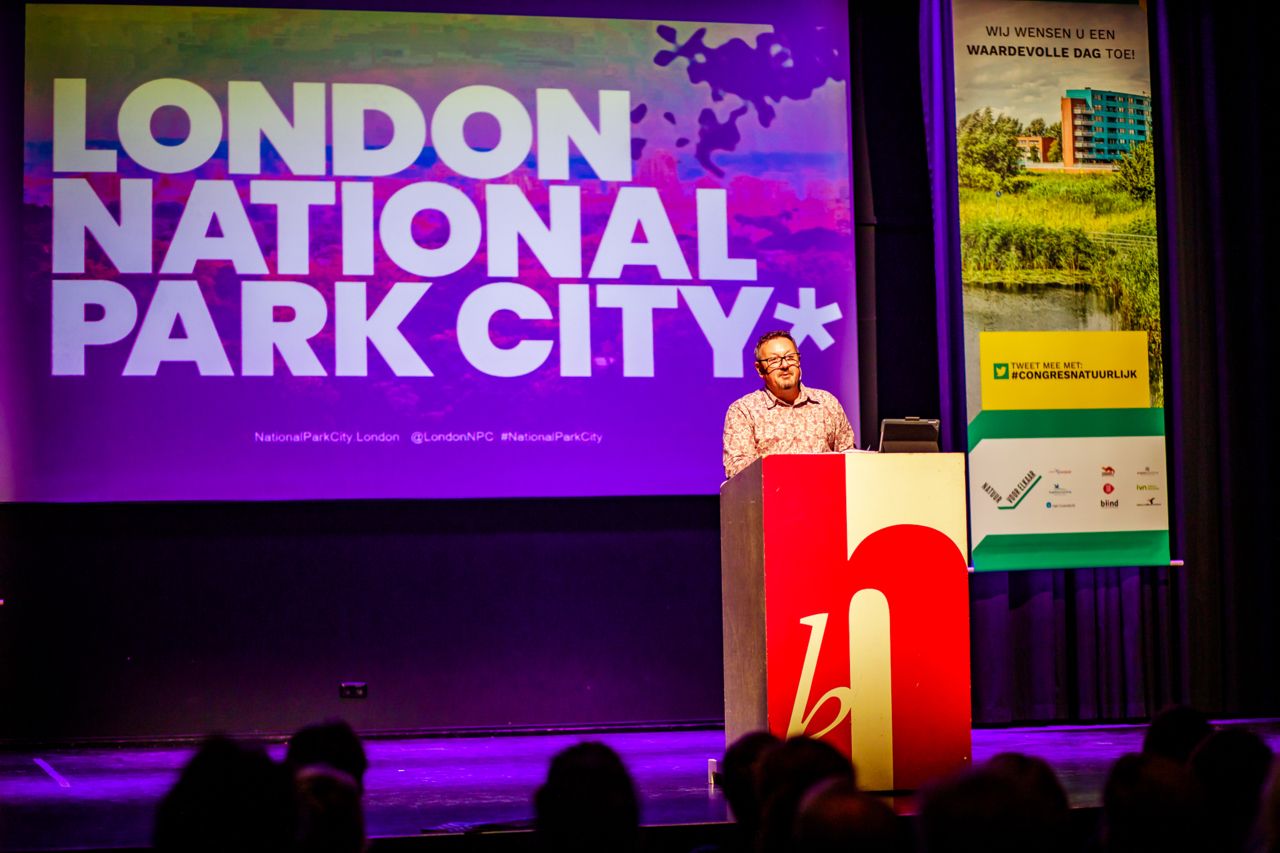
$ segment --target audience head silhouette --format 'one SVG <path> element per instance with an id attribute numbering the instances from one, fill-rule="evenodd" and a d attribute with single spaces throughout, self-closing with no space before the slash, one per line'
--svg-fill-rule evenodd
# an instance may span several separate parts
<path id="1" fill-rule="evenodd" d="M 630 775 L 619 756 L 607 745 L 597 742 L 584 742 L 562 751 L 553 758 L 545 782 L 535 794 L 536 832 L 542 849 L 566 853 L 635 850 L 638 844 L 639 809 L 635 788 Z"/>
<path id="2" fill-rule="evenodd" d="M 1262 798 L 1260 821 L 1261 839 L 1261 849 L 1267 853 L 1280 853 L 1280 760 L 1275 760 L 1273 764 L 1270 780 Z"/>
<path id="3" fill-rule="evenodd" d="M 1016 789 L 1029 826 L 1048 843 L 1056 839 L 1065 839 L 1069 831 L 1070 811 L 1067 795 L 1056 774 L 1044 759 L 1019 753 L 1007 752 L 995 755 L 984 764 L 986 770 L 1006 778 Z"/>
<path id="4" fill-rule="evenodd" d="M 901 848 L 898 819 L 892 808 L 883 802 L 858 791 L 852 781 L 846 778 L 833 778 L 819 783 L 811 788 L 801 800 L 795 820 L 791 848 L 796 853 L 846 853 L 853 850 L 859 853 L 894 853 Z"/>
<path id="5" fill-rule="evenodd" d="M 1243 729 L 1230 729 L 1213 733 L 1200 744 L 1190 758 L 1190 770 L 1204 797 L 1209 828 L 1224 850 L 1241 850 L 1249 839 L 1259 813 L 1260 798 L 1272 763 L 1272 751 L 1257 734 Z"/>
<path id="6" fill-rule="evenodd" d="M 759 766 L 759 798 L 761 813 L 759 836 L 760 848 L 766 852 L 787 850 L 792 838 L 796 814 L 804 794 L 818 783 L 830 779 L 843 779 L 854 785 L 856 780 L 853 766 L 848 759 L 830 744 L 807 737 L 800 736 L 789 739 L 762 755 Z"/>
<path id="7" fill-rule="evenodd" d="M 1034 850 L 1051 851 L 1068 849 L 1068 807 L 1064 791 L 1050 768 L 1040 759 L 1015 753 L 1004 753 L 978 768 L 958 774 L 929 787 L 923 792 L 920 816 L 921 848 L 929 853 L 953 853 L 960 851 L 999 853 Z"/>
<path id="8" fill-rule="evenodd" d="M 781 743 L 781 739 L 771 733 L 761 731 L 744 734 L 728 747 L 725 753 L 719 780 L 725 798 L 735 820 L 745 835 L 754 835 L 759 824 L 760 814 L 759 787 L 758 782 L 759 766 L 763 756 Z"/>
<path id="9" fill-rule="evenodd" d="M 358 790 L 363 790 L 363 780 L 368 764 L 362 742 L 347 722 L 339 720 L 332 720 L 322 723 L 306 726 L 290 737 L 284 764 L 295 773 L 305 767 L 316 765 L 326 765 L 347 774 L 357 785 Z"/>
<path id="10" fill-rule="evenodd" d="M 1162 756 L 1133 753 L 1123 756 L 1113 765 L 1105 785 L 1103 796 L 1104 817 L 1103 846 L 1108 853 L 1137 853 L 1144 851 L 1194 851 L 1205 849 L 1201 805 L 1186 769 L 1176 761 Z"/>
<path id="11" fill-rule="evenodd" d="M 154 831 L 154 848 L 162 853 L 169 851 L 184 853 L 269 853 L 277 853 L 292 846 L 296 821 L 294 784 L 288 771 L 271 760 L 262 749 L 242 746 L 224 737 L 215 736 L 205 740 L 182 771 L 178 781 L 159 804 Z"/>
<path id="12" fill-rule="evenodd" d="M 1206 714 L 1186 705 L 1173 705 L 1165 708 L 1154 717 L 1145 735 L 1142 752 L 1146 754 L 1162 756 L 1180 763 L 1186 763 L 1198 744 L 1213 731 Z"/>
<path id="13" fill-rule="evenodd" d="M 361 803 L 361 791 L 353 778 L 348 774 L 325 765 L 312 765 L 302 768 L 295 776 L 298 804 L 298 821 L 296 853 L 360 853 L 365 844 L 364 821 Z"/>

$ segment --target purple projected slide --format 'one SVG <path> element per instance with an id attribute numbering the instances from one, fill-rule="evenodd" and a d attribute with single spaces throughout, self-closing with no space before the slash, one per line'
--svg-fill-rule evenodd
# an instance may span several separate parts
<path id="1" fill-rule="evenodd" d="M 20 357 L 0 365 L 0 404 L 11 409 L 10 472 L 0 465 L 0 499 L 26 501 L 497 497 L 715 493 L 721 480 L 720 437 L 726 405 L 760 384 L 751 365 L 754 339 L 771 328 L 790 329 L 799 344 L 806 383 L 834 392 L 857 412 L 846 33 L 842 29 L 650 21 L 302 10 L 27 5 L 23 260 L 0 305 Z"/>

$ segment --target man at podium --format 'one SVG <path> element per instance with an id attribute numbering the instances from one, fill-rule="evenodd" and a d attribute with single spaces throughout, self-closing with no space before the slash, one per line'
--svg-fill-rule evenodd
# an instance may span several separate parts
<path id="1" fill-rule="evenodd" d="M 839 401 L 829 393 L 802 385 L 800 358 L 794 339 L 787 331 L 771 331 L 760 337 L 755 348 L 755 367 L 765 386 L 733 402 L 727 411 L 723 435 L 723 460 L 726 478 L 731 478 L 757 458 L 773 453 L 800 453 L 841 452 L 855 447 L 855 437 L 849 421 Z"/>

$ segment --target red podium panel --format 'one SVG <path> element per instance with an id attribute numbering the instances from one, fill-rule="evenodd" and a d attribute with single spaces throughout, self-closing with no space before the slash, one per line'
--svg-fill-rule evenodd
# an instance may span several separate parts
<path id="1" fill-rule="evenodd" d="M 746 732 L 765 728 L 781 736 L 805 734 L 831 742 L 856 762 L 861 786 L 869 790 L 907 790 L 965 765 L 971 760 L 966 496 L 963 454 L 853 454 L 774 455 L 755 462 L 721 488 L 723 627 L 727 738 L 730 742 Z"/>

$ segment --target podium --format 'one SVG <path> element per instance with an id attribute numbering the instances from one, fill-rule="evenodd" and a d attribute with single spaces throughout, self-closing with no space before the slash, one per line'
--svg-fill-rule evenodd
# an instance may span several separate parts
<path id="1" fill-rule="evenodd" d="M 778 454 L 757 460 L 721 487 L 722 598 L 726 735 L 728 743 L 750 731 L 766 729 L 782 737 L 804 734 L 830 742 L 853 760 L 862 789 L 878 791 L 912 790 L 929 780 L 967 766 L 971 757 L 966 491 L 963 454 Z"/>

